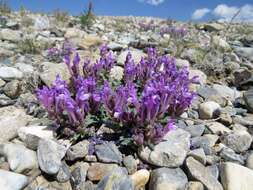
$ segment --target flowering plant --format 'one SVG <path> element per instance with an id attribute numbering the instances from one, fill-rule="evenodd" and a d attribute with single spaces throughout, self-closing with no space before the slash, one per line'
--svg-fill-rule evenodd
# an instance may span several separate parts
<path id="1" fill-rule="evenodd" d="M 101 118 L 102 110 L 105 110 L 106 118 L 128 130 L 136 144 L 141 145 L 148 143 L 159 143 L 167 132 L 174 128 L 173 119 L 182 114 L 191 103 L 195 94 L 189 90 L 189 84 L 197 82 L 196 77 L 189 79 L 189 74 L 186 68 L 178 70 L 175 64 L 175 59 L 167 56 L 159 56 L 154 48 L 149 48 L 147 58 L 142 58 L 139 64 L 135 63 L 130 53 L 127 55 L 124 67 L 124 76 L 122 81 L 117 85 L 111 82 L 108 76 L 112 67 L 117 64 L 111 51 L 110 53 L 105 45 L 100 48 L 100 59 L 93 64 L 89 60 L 85 60 L 81 67 L 80 62 L 79 54 L 75 54 L 72 63 L 69 55 L 65 55 L 65 61 L 71 75 L 71 81 L 69 85 L 58 76 L 51 88 L 45 87 L 37 90 L 37 97 L 46 109 L 50 118 L 54 119 L 61 127 L 71 126 L 73 130 L 85 124 L 85 118 L 89 115 Z"/>

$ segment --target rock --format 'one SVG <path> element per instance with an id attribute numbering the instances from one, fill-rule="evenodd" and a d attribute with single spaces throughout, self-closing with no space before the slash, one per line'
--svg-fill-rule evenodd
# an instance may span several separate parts
<path id="1" fill-rule="evenodd" d="M 84 140 L 70 147 L 67 151 L 66 156 L 66 160 L 73 161 L 77 159 L 79 159 L 83 158 L 87 155 L 88 155 L 89 146 L 89 142 L 88 140 Z"/>
<path id="2" fill-rule="evenodd" d="M 134 186 L 132 180 L 128 177 L 127 172 L 128 171 L 121 169 L 123 168 L 117 168 L 109 173 L 99 182 L 97 186 L 97 190 L 134 190 Z"/>
<path id="3" fill-rule="evenodd" d="M 211 165 L 206 167 L 207 171 L 208 172 L 212 175 L 217 179 L 219 178 L 219 170 L 218 165 Z"/>
<path id="4" fill-rule="evenodd" d="M 248 167 L 248 168 L 253 170 L 253 153 L 250 153 L 250 154 L 247 159 L 246 162 L 246 167 Z"/>
<path id="5" fill-rule="evenodd" d="M 103 40 L 99 37 L 95 35 L 85 35 L 83 39 L 82 38 L 78 44 L 78 46 L 84 49 L 87 49 L 101 45 L 103 42 Z"/>
<path id="6" fill-rule="evenodd" d="M 224 29 L 226 27 L 222 24 L 218 23 L 208 23 L 204 25 L 204 29 L 210 32 L 216 32 Z"/>
<path id="7" fill-rule="evenodd" d="M 239 56 L 247 59 L 251 61 L 253 61 L 253 48 L 251 47 L 234 47 L 234 49 L 235 53 Z"/>
<path id="8" fill-rule="evenodd" d="M 205 129 L 205 126 L 203 125 L 192 125 L 185 128 L 185 130 L 189 132 L 191 135 L 191 137 L 200 137 L 203 133 Z"/>
<path id="9" fill-rule="evenodd" d="M 236 70 L 235 70 L 233 74 L 234 76 L 234 83 L 236 87 L 242 88 L 246 87 L 248 90 L 248 87 L 250 87 L 253 81 L 253 72 L 246 68 L 240 68 Z"/>
<path id="10" fill-rule="evenodd" d="M 199 137 L 195 137 L 191 139 L 191 145 L 192 149 L 200 148 L 204 148 L 203 149 L 206 155 L 208 155 L 212 154 L 213 150 L 213 147 L 219 138 L 217 135 L 210 135 L 209 134 Z"/>
<path id="11" fill-rule="evenodd" d="M 60 183 L 56 181 L 50 181 L 42 176 L 38 176 L 37 178 L 33 180 L 25 190 L 72 190 L 72 188 L 70 182 L 62 183 Z"/>
<path id="12" fill-rule="evenodd" d="M 237 164 L 229 162 L 224 162 L 226 163 L 221 164 L 220 170 L 221 176 L 221 182 L 225 190 L 251 190 L 253 186 L 253 171 L 247 168 Z"/>
<path id="13" fill-rule="evenodd" d="M 206 163 L 206 156 L 204 150 L 201 148 L 193 150 L 188 153 L 188 156 L 190 156 L 202 163 L 204 166 Z"/>
<path id="14" fill-rule="evenodd" d="M 118 55 L 117 63 L 120 65 L 124 65 L 126 58 L 127 54 L 130 52 L 135 63 L 138 64 L 140 61 L 142 57 L 146 57 L 146 54 L 141 51 L 137 49 L 129 49 L 131 50 L 126 50 L 120 53 L 119 57 Z"/>
<path id="15" fill-rule="evenodd" d="M 19 95 L 21 88 L 20 90 L 20 85 L 18 80 L 13 80 L 9 82 L 4 86 L 4 90 L 3 88 L 5 94 L 9 97 L 13 99 L 17 98 Z"/>
<path id="16" fill-rule="evenodd" d="M 46 16 L 37 16 L 39 17 L 35 18 L 34 23 L 34 28 L 37 30 L 45 30 L 50 28 L 50 22 L 48 17 Z"/>
<path id="17" fill-rule="evenodd" d="M 15 68 L 4 66 L 5 67 L 0 67 L 0 78 L 6 81 L 14 80 L 15 79 L 22 79 L 23 75 L 23 73 L 22 72 Z"/>
<path id="18" fill-rule="evenodd" d="M 53 139 L 54 137 L 54 130 L 51 128 L 47 126 L 30 126 L 26 127 L 23 127 L 19 128 L 18 133 L 19 138 L 24 142 L 27 147 L 33 150 L 37 150 L 39 140 L 42 139 Z"/>
<path id="19" fill-rule="evenodd" d="M 83 38 L 86 33 L 83 31 L 79 29 L 75 28 L 68 28 L 66 31 L 65 35 L 63 36 L 67 39 L 76 38 Z"/>
<path id="20" fill-rule="evenodd" d="M 210 119 L 218 117 L 220 113 L 220 109 L 221 109 L 220 105 L 215 102 L 211 101 L 209 101 L 204 103 L 203 103 L 199 105 L 199 115 L 201 119 Z"/>
<path id="21" fill-rule="evenodd" d="M 202 183 L 195 181 L 192 181 L 188 182 L 186 189 L 187 190 L 204 190 L 204 187 Z"/>
<path id="22" fill-rule="evenodd" d="M 115 169 L 119 167 L 118 166 L 117 164 L 108 164 L 98 163 L 95 163 L 91 164 L 91 165 L 88 170 L 87 176 L 89 180 L 94 181 L 98 181 L 102 179 L 106 174 Z"/>
<path id="23" fill-rule="evenodd" d="M 223 51 L 229 51 L 231 49 L 230 46 L 226 41 L 226 40 L 223 39 L 219 36 L 213 36 L 212 38 L 212 42 L 214 46 Z"/>
<path id="24" fill-rule="evenodd" d="M 48 86 L 51 86 L 52 84 L 55 80 L 57 75 L 59 74 L 62 79 L 68 81 L 69 81 L 70 77 L 70 75 L 66 65 L 61 63 L 62 64 L 57 64 L 49 62 L 45 62 L 41 64 L 42 69 L 39 76 L 40 76 L 41 80 Z"/>
<path id="25" fill-rule="evenodd" d="M 106 163 L 119 163 L 119 165 L 122 161 L 122 155 L 115 144 L 112 142 L 107 142 L 109 143 L 104 143 L 100 145 L 96 145 L 95 148 L 95 152 L 97 156 L 99 161 Z"/>
<path id="26" fill-rule="evenodd" d="M 22 72 L 28 74 L 32 74 L 34 71 L 34 67 L 31 65 L 19 62 L 20 63 L 16 63 L 15 66 Z"/>
<path id="27" fill-rule="evenodd" d="M 89 164 L 84 162 L 85 163 L 82 163 L 78 164 L 75 168 L 71 173 L 71 181 L 70 181 L 72 185 L 73 188 L 74 186 L 74 189 L 81 189 L 80 186 L 81 188 L 84 184 L 86 180 L 86 177 L 89 166 Z"/>
<path id="28" fill-rule="evenodd" d="M 251 90 L 246 91 L 243 95 L 244 100 L 246 104 L 248 110 L 252 113 L 253 113 L 253 89 L 249 89 Z"/>
<path id="29" fill-rule="evenodd" d="M 232 149 L 225 147 L 221 150 L 220 155 L 220 157 L 226 161 L 235 162 L 240 164 L 244 164 L 245 161 L 243 160 L 245 160 L 243 156 L 239 154 L 236 154 Z"/>
<path id="30" fill-rule="evenodd" d="M 199 83 L 202 84 L 200 85 L 206 84 L 207 77 L 206 74 L 199 70 L 195 70 L 191 69 L 189 71 L 189 78 L 193 78 L 194 76 L 198 76 Z"/>
<path id="31" fill-rule="evenodd" d="M 130 155 L 123 158 L 123 163 L 126 168 L 127 169 L 129 174 L 132 174 L 136 172 L 137 170 L 137 162 L 132 155 Z"/>
<path id="32" fill-rule="evenodd" d="M 188 60 L 182 59 L 176 59 L 176 66 L 179 68 L 187 67 L 188 69 L 190 66 L 190 64 Z"/>
<path id="33" fill-rule="evenodd" d="M 223 190 L 223 188 L 222 186 L 216 178 L 209 172 L 207 170 L 202 164 L 193 158 L 192 157 L 188 157 L 186 161 L 186 166 L 191 176 L 194 180 L 198 180 L 199 181 L 209 190 Z"/>
<path id="34" fill-rule="evenodd" d="M 13 107 L 15 106 L 10 106 L 6 107 L 0 108 L 0 124 L 1 122 L 0 129 L 0 143 L 8 141 L 16 137 L 17 137 L 17 132 L 19 128 L 26 125 L 31 119 L 31 117 L 27 115 L 26 114 L 24 109 Z"/>
<path id="35" fill-rule="evenodd" d="M 0 39 L 2 40 L 6 40 L 12 42 L 16 42 L 16 43 L 20 41 L 22 36 L 22 35 L 21 31 L 14 30 L 8 29 L 1 29 L 0 32 Z"/>
<path id="36" fill-rule="evenodd" d="M 109 49 L 115 51 L 119 51 L 123 49 L 124 47 L 124 46 L 116 42 L 109 42 L 107 46 L 108 46 Z"/>
<path id="37" fill-rule="evenodd" d="M 5 106 L 9 106 L 14 104 L 15 102 L 15 100 L 13 100 L 5 95 L 6 94 L 0 94 L 0 105 L 1 107 Z"/>
<path id="38" fill-rule="evenodd" d="M 132 175 L 130 177 L 133 182 L 134 186 L 134 189 L 136 190 L 145 188 L 145 186 L 148 182 L 149 181 L 150 173 L 149 171 L 145 169 L 140 169 L 142 170 L 139 170 Z"/>
<path id="39" fill-rule="evenodd" d="M 139 155 L 142 159 L 151 164 L 162 167 L 178 167 L 182 165 L 189 150 L 190 144 L 190 134 L 187 132 L 181 129 L 177 129 L 167 133 L 162 142 L 161 142 L 156 145 L 151 149 L 148 147 L 141 148 L 138 152 Z"/>
<path id="40" fill-rule="evenodd" d="M 252 141 L 252 136 L 246 131 L 233 131 L 233 132 L 229 134 L 224 136 L 222 140 L 222 144 L 223 143 L 227 146 L 235 151 L 235 152 L 240 153 L 245 151 L 249 149 L 251 145 Z"/>
<path id="41" fill-rule="evenodd" d="M 41 170 L 46 173 L 50 175 L 52 175 L 57 174 L 60 169 L 61 165 L 61 159 L 65 156 L 66 150 L 66 149 L 64 146 L 57 143 L 52 140 L 46 139 L 41 139 L 38 144 L 37 154 L 38 158 L 39 165 Z"/>
<path id="42" fill-rule="evenodd" d="M 26 176 L 19 174 L 15 174 L 17 173 L 10 172 L 3 170 L 0 169 L 0 189 L 5 190 L 20 190 L 28 184 L 28 179 Z"/>
<path id="43" fill-rule="evenodd" d="M 97 190 L 97 186 L 95 185 L 90 181 L 87 181 L 85 182 L 81 185 L 79 189 L 76 190 Z M 73 190 L 75 190 L 74 188 Z"/>
<path id="44" fill-rule="evenodd" d="M 0 79 L 0 87 L 3 87 L 6 83 L 4 80 Z"/>
<path id="45" fill-rule="evenodd" d="M 120 66 L 113 66 L 113 67 L 110 72 L 110 77 L 112 80 L 116 80 L 119 81 L 123 79 L 124 73 L 124 69 Z"/>
<path id="46" fill-rule="evenodd" d="M 56 176 L 57 181 L 61 183 L 67 182 L 70 178 L 71 177 L 71 173 L 70 172 L 67 164 L 63 162 L 59 170 L 59 171 Z"/>
<path id="47" fill-rule="evenodd" d="M 183 171 L 179 168 L 174 169 L 168 168 L 158 168 L 160 169 L 156 169 L 151 172 L 151 176 L 149 185 L 149 189 L 152 190 L 185 190 L 188 181 L 187 177 Z"/>
<path id="48" fill-rule="evenodd" d="M 9 144 L 0 144 L 0 155 L 4 156 L 7 160 L 9 164 L 11 170 L 17 173 L 21 173 L 26 174 L 30 172 L 32 170 L 34 170 L 38 168 L 38 164 L 37 159 L 36 152 L 33 151 L 26 148 L 25 146 L 17 144 L 13 144 L 7 143 Z"/>
<path id="49" fill-rule="evenodd" d="M 235 89 L 233 89 L 229 87 L 224 85 L 214 84 L 213 87 L 217 92 L 217 96 L 218 95 L 227 99 L 228 100 L 232 101 L 232 102 L 237 98 L 241 96 L 240 92 Z"/>
<path id="50" fill-rule="evenodd" d="M 218 134 L 217 135 L 221 134 L 230 133 L 231 131 L 229 128 L 218 122 L 209 122 L 211 123 L 207 123 L 206 125 L 209 130 L 214 134 Z"/>

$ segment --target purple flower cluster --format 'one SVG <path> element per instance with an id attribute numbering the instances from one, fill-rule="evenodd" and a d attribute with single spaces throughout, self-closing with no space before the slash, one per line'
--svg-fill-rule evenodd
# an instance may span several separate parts
<path id="1" fill-rule="evenodd" d="M 66 40 L 62 45 L 61 48 L 55 47 L 49 48 L 47 51 L 47 58 L 50 60 L 48 61 L 58 62 L 56 63 L 63 61 L 63 57 L 66 55 L 70 55 L 73 50 L 74 50 L 71 43 L 70 42 Z"/>
<path id="2" fill-rule="evenodd" d="M 139 24 L 140 29 L 144 31 L 148 31 L 151 30 L 151 31 L 155 30 L 157 26 L 152 19 L 151 21 L 147 23 L 141 22 Z"/>
<path id="3" fill-rule="evenodd" d="M 163 37 L 164 34 L 170 34 L 172 38 L 179 39 L 184 37 L 187 33 L 187 32 L 186 28 L 180 27 L 174 27 L 170 26 L 168 27 L 163 27 L 160 29 L 160 33 Z"/>
<path id="4" fill-rule="evenodd" d="M 191 103 L 195 95 L 194 93 L 189 90 L 189 85 L 192 83 L 197 81 L 195 77 L 189 80 L 189 74 L 186 68 L 179 70 L 176 68 L 175 61 L 173 58 L 166 56 L 159 57 L 155 49 L 151 48 L 148 51 L 148 56 L 146 59 L 142 59 L 139 64 L 135 64 L 130 54 L 127 55 L 124 71 L 124 85 L 119 86 L 114 90 L 106 80 L 102 90 L 102 101 L 109 116 L 116 121 L 121 123 L 125 126 L 132 126 L 136 141 L 140 144 L 148 140 L 152 140 L 153 142 L 157 142 L 172 128 L 172 124 L 170 122 L 166 127 L 162 127 L 159 123 L 160 119 L 164 118 L 165 114 L 168 114 L 173 117 L 180 116 Z"/>
<path id="5" fill-rule="evenodd" d="M 77 52 L 71 61 L 70 54 L 65 55 L 65 62 L 72 77 L 69 85 L 58 76 L 51 88 L 45 87 L 37 91 L 38 100 L 43 104 L 49 114 L 49 117 L 55 120 L 61 127 L 68 126 L 76 127 L 82 125 L 88 113 L 97 117 L 103 107 L 108 117 L 116 123 L 129 129 L 136 144 L 141 145 L 148 143 L 157 143 L 162 140 L 165 134 L 174 128 L 172 120 L 177 116 L 181 115 L 191 103 L 195 94 L 189 90 L 189 84 L 197 82 L 196 77 L 190 79 L 189 74 L 186 68 L 178 70 L 175 64 L 175 59 L 167 56 L 159 56 L 154 48 L 148 48 L 148 57 L 142 58 L 139 64 L 135 63 L 130 53 L 127 55 L 124 68 L 124 78 L 119 85 L 112 85 L 108 79 L 108 74 L 116 62 L 113 56 L 112 52 L 108 51 L 107 46 L 103 45 L 100 49 L 100 58 L 93 64 L 88 59 L 81 65 L 81 60 Z M 161 120 L 170 116 L 166 125 L 161 124 Z"/>

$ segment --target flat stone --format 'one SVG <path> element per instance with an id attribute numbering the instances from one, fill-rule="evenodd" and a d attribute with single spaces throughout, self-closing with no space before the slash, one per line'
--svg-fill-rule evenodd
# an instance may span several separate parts
<path id="1" fill-rule="evenodd" d="M 52 140 L 46 139 L 41 139 L 38 144 L 37 154 L 38 158 L 39 165 L 41 170 L 50 175 L 52 175 L 57 174 L 60 169 L 61 165 L 61 160 L 65 155 L 67 149 L 64 146 L 57 143 Z"/>
<path id="2" fill-rule="evenodd" d="M 206 156 L 204 151 L 203 148 L 201 148 L 193 150 L 188 153 L 188 156 L 190 156 L 202 163 L 204 166 L 206 163 Z"/>
<path id="3" fill-rule="evenodd" d="M 94 181 L 98 181 L 102 179 L 106 174 L 115 169 L 119 167 L 117 164 L 108 164 L 98 163 L 95 163 L 91 164 L 91 165 L 88 170 L 87 176 L 89 180 Z"/>
<path id="4" fill-rule="evenodd" d="M 74 186 L 74 189 L 80 189 L 84 184 L 86 180 L 87 172 L 88 172 L 89 164 L 84 162 L 82 163 L 78 163 L 78 164 L 71 173 L 71 177 L 72 176 L 70 181 L 72 185 L 73 188 Z"/>
<path id="5" fill-rule="evenodd" d="M 28 184 L 28 179 L 26 176 L 19 174 L 15 174 L 17 173 L 10 172 L 3 170 L 0 169 L 0 189 L 5 190 L 20 190 Z"/>
<path id="6" fill-rule="evenodd" d="M 51 127 L 45 126 L 30 126 L 26 127 L 23 127 L 19 128 L 18 133 L 19 138 L 24 142 L 27 147 L 33 150 L 37 150 L 39 140 L 42 139 L 53 139 L 54 137 L 54 131 Z"/>
<path id="7" fill-rule="evenodd" d="M 103 178 L 98 184 L 97 186 L 97 190 L 134 190 L 134 186 L 132 180 L 128 177 L 127 172 L 127 171 L 121 168 L 118 168 L 110 172 L 105 176 Z"/>
<path id="8" fill-rule="evenodd" d="M 246 161 L 246 165 L 248 168 L 253 170 L 253 153 L 250 153 Z"/>
<path id="9" fill-rule="evenodd" d="M 224 136 L 221 141 L 222 141 L 223 145 L 224 144 L 228 147 L 234 150 L 235 152 L 240 153 L 245 151 L 249 149 L 251 145 L 252 141 L 252 136 L 246 131 L 233 131 L 233 132 L 229 134 Z"/>
<path id="10" fill-rule="evenodd" d="M 59 76 L 64 80 L 68 81 L 69 83 L 70 75 L 67 66 L 63 63 L 57 64 L 49 62 L 43 62 L 45 63 L 41 63 L 41 68 L 42 68 L 39 75 L 41 79 L 47 86 L 51 86 L 55 80 L 57 75 L 61 75 Z"/>
<path id="11" fill-rule="evenodd" d="M 191 137 L 199 137 L 204 133 L 205 127 L 204 125 L 192 125 L 185 128 L 185 130 L 189 132 L 191 135 Z"/>
<path id="12" fill-rule="evenodd" d="M 5 29 L 1 29 L 0 34 L 0 39 L 5 40 L 12 42 L 18 42 L 20 41 L 22 36 L 22 32 L 17 30 Z"/>
<path id="13" fill-rule="evenodd" d="M 137 162 L 132 155 L 130 155 L 123 158 L 123 163 L 126 168 L 127 169 L 129 174 L 132 174 L 136 172 L 137 170 Z"/>
<path id="14" fill-rule="evenodd" d="M 69 170 L 68 165 L 64 162 L 62 162 L 62 164 L 59 170 L 59 171 L 56 176 L 56 180 L 61 183 L 67 182 L 70 178 L 71 176 L 71 174 Z"/>
<path id="15" fill-rule="evenodd" d="M 204 165 L 203 165 L 199 162 L 193 158 L 192 157 L 188 157 L 186 161 L 186 166 L 191 176 L 194 180 L 198 180 L 199 181 L 209 190 L 223 190 L 223 188 L 222 186 L 216 178 L 209 172 L 207 170 Z"/>
<path id="16" fill-rule="evenodd" d="M 6 144 L 1 144 L 0 147 L 0 155 L 4 156 L 7 160 L 9 164 L 11 170 L 17 173 L 20 173 L 27 174 L 29 171 L 34 170 L 38 168 L 38 163 L 37 159 L 36 152 L 33 151 L 20 144 L 17 144 L 10 143 Z"/>
<path id="17" fill-rule="evenodd" d="M 204 29 L 205 29 L 210 32 L 216 32 L 224 29 L 226 27 L 222 24 L 218 23 L 208 23 L 204 25 Z"/>
<path id="18" fill-rule="evenodd" d="M 70 147 L 67 151 L 66 156 L 66 160 L 73 161 L 77 159 L 79 159 L 84 158 L 87 154 L 88 156 L 89 145 L 89 141 L 85 140 L 83 141 L 82 141 Z"/>
<path id="19" fill-rule="evenodd" d="M 122 161 L 122 155 L 115 144 L 112 142 L 107 142 L 109 143 L 104 143 L 100 145 L 96 145 L 95 148 L 95 152 L 97 156 L 99 161 L 106 163 L 121 163 Z"/>
<path id="20" fill-rule="evenodd" d="M 253 113 L 253 89 L 251 89 L 247 91 L 243 94 L 243 97 L 247 106 L 248 110 L 252 113 Z"/>
<path id="21" fill-rule="evenodd" d="M 235 89 L 233 89 L 229 87 L 224 85 L 214 84 L 213 87 L 217 92 L 219 96 L 223 97 L 233 102 L 235 99 L 241 96 L 241 93 Z"/>
<path id="22" fill-rule="evenodd" d="M 189 150 L 190 146 L 190 134 L 187 132 L 183 130 L 178 128 L 178 129 L 172 131 L 166 134 L 162 142 L 161 142 L 156 145 L 151 149 L 148 147 L 141 148 L 138 153 L 141 158 L 147 162 L 154 165 L 162 167 L 178 167 L 182 165 Z"/>
<path id="23" fill-rule="evenodd" d="M 207 123 L 206 125 L 209 130 L 214 134 L 220 135 L 221 134 L 230 133 L 231 131 L 229 128 L 218 122 L 209 122 L 211 123 Z"/>
<path id="24" fill-rule="evenodd" d="M 234 50 L 236 54 L 251 61 L 253 60 L 253 48 L 251 47 L 234 47 Z"/>
<path id="25" fill-rule="evenodd" d="M 139 170 L 132 175 L 130 177 L 133 182 L 135 190 L 136 189 L 140 189 L 145 188 L 145 186 L 148 182 L 150 177 L 150 173 L 149 171 L 145 169 L 140 169 L 142 170 Z"/>
<path id="26" fill-rule="evenodd" d="M 195 137 L 191 139 L 191 145 L 192 149 L 203 148 L 204 151 L 206 155 L 210 155 L 213 151 L 212 152 L 213 147 L 219 138 L 217 135 L 206 134 L 206 135 L 199 137 Z"/>
<path id="27" fill-rule="evenodd" d="M 9 141 L 10 140 L 16 137 L 17 137 L 18 133 L 19 132 L 17 132 L 19 128 L 26 125 L 31 119 L 32 118 L 28 115 L 26 115 L 26 113 L 24 109 L 15 107 L 16 106 L 10 106 L 6 107 L 0 108 L 0 143 Z"/>
<path id="28" fill-rule="evenodd" d="M 221 182 L 225 190 L 252 190 L 253 184 L 253 171 L 243 166 L 234 163 L 228 162 L 224 162 L 226 163 L 221 164 L 220 170 L 221 178 Z"/>
<path id="29" fill-rule="evenodd" d="M 0 67 L 0 78 L 6 81 L 10 81 L 16 79 L 22 79 L 23 77 L 23 73 L 17 69 L 16 68 L 4 66 L 5 67 Z"/>
<path id="30" fill-rule="evenodd" d="M 158 168 L 160 169 L 156 169 L 151 172 L 151 176 L 149 185 L 149 189 L 152 190 L 185 190 L 188 181 L 187 177 L 183 171 L 179 168 L 174 169 L 168 168 Z"/>
<path id="31" fill-rule="evenodd" d="M 204 187 L 202 183 L 197 181 L 191 181 L 189 182 L 188 182 L 186 190 L 204 190 Z"/>
<path id="32" fill-rule="evenodd" d="M 222 149 L 220 153 L 220 157 L 226 161 L 233 162 L 241 164 L 244 164 L 245 163 L 244 159 L 245 160 L 243 156 L 239 154 L 237 154 L 231 149 L 226 147 Z"/>

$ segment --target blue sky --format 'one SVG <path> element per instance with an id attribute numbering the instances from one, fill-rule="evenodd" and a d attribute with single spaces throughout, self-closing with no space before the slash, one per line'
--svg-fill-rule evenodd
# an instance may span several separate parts
<path id="1" fill-rule="evenodd" d="M 153 16 L 166 18 L 170 18 L 180 20 L 188 20 L 192 19 L 197 20 L 205 20 L 214 18 L 221 19 L 228 19 L 238 10 L 242 7 L 241 20 L 253 20 L 253 0 L 93 0 L 94 8 L 95 13 L 99 15 L 124 15 L 147 16 Z M 83 10 L 85 9 L 89 1 L 87 0 L 6 0 L 13 9 L 18 10 L 21 5 L 25 6 L 28 10 L 48 12 L 56 9 L 60 9 L 65 10 L 75 15 L 79 14 Z"/>

